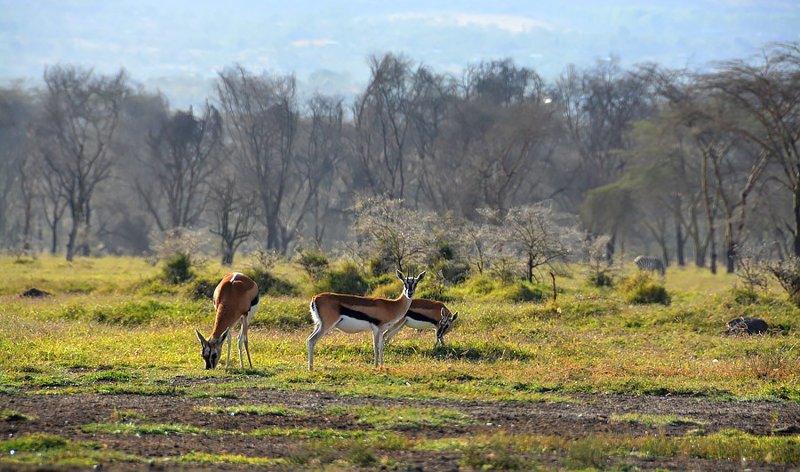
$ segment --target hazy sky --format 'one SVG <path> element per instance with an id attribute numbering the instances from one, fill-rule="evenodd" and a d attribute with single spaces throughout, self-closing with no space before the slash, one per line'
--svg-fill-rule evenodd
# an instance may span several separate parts
<path id="1" fill-rule="evenodd" d="M 217 71 L 236 62 L 255 72 L 295 72 L 306 90 L 320 88 L 330 92 L 348 93 L 364 84 L 367 75 L 366 56 L 389 51 L 401 52 L 440 71 L 455 71 L 483 59 L 512 58 L 519 64 L 532 67 L 548 79 L 556 77 L 570 62 L 583 67 L 615 53 L 625 65 L 652 60 L 671 67 L 700 67 L 712 60 L 749 57 L 769 41 L 800 41 L 800 1 L 742 0 L 620 1 L 602 0 L 561 2 L 547 1 L 335 1 L 67 0 L 0 0 L 0 85 L 20 77 L 39 84 L 45 65 L 60 63 L 79 64 L 107 73 L 124 66 L 134 80 L 150 89 L 162 89 L 176 107 L 202 102 Z"/>

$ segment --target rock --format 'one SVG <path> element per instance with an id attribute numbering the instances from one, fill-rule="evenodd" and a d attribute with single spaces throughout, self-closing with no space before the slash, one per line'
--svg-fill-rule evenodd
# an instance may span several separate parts
<path id="1" fill-rule="evenodd" d="M 41 298 L 51 296 L 51 293 L 38 289 L 34 287 L 29 289 L 25 291 L 20 294 L 21 297 L 36 298 Z"/>
<path id="2" fill-rule="evenodd" d="M 727 322 L 727 334 L 766 334 L 769 325 L 763 320 L 759 318 L 742 317 L 738 317 Z"/>

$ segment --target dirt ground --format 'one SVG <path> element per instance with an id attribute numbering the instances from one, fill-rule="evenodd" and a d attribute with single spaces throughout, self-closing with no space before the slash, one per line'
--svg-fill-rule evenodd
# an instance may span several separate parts
<path id="1" fill-rule="evenodd" d="M 640 435 L 654 434 L 683 435 L 700 425 L 691 423 L 658 427 L 609 421 L 613 414 L 677 415 L 697 421 L 707 433 L 724 429 L 735 429 L 759 435 L 795 433 L 800 424 L 800 403 L 724 402 L 704 398 L 631 396 L 589 394 L 571 396 L 572 401 L 561 403 L 477 402 L 389 399 L 338 396 L 331 393 L 303 391 L 255 390 L 240 393 L 241 398 L 191 398 L 179 396 L 106 395 L 90 394 L 66 395 L 40 395 L 28 394 L 0 395 L 0 404 L 4 408 L 36 416 L 34 421 L 0 421 L 0 434 L 5 438 L 36 432 L 55 434 L 72 440 L 99 443 L 113 450 L 148 458 L 172 457 L 196 451 L 217 454 L 239 454 L 252 457 L 283 457 L 289 454 L 297 454 L 312 441 L 282 437 L 190 434 L 178 435 L 134 435 L 86 433 L 79 428 L 83 424 L 113 422 L 116 412 L 131 410 L 146 416 L 147 422 L 186 424 L 207 429 L 247 431 L 271 426 L 355 430 L 368 428 L 347 415 L 330 415 L 330 406 L 408 406 L 457 410 L 472 417 L 475 423 L 399 432 L 408 437 L 423 439 L 490 434 L 503 430 L 507 432 L 555 435 L 570 439 L 600 432 Z M 451 452 L 397 451 L 389 455 L 406 470 L 461 470 L 461 454 Z M 674 458 L 665 459 L 625 458 L 624 464 L 646 469 L 743 470 L 742 463 Z M 239 405 L 285 406 L 307 412 L 309 416 L 241 415 L 210 414 L 197 411 L 196 406 L 234 406 Z M 747 463 L 746 468 L 754 470 L 792 470 L 789 466 Z M 129 466 L 112 464 L 112 468 Z"/>

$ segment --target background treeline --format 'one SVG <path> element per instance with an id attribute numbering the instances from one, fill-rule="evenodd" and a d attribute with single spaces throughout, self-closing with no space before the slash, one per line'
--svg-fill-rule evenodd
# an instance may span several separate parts
<path id="1" fill-rule="evenodd" d="M 383 241 L 377 251 L 398 266 L 433 248 L 460 247 L 478 270 L 516 260 L 529 280 L 537 266 L 602 241 L 604 259 L 647 252 L 673 263 L 734 270 L 744 247 L 758 248 L 764 257 L 785 258 L 800 254 L 800 43 L 769 44 L 756 57 L 710 64 L 703 71 L 669 70 L 652 63 L 624 70 L 614 58 L 585 68 L 570 66 L 553 82 L 506 59 L 469 65 L 460 75 L 441 73 L 408 57 L 390 54 L 368 58 L 371 73 L 366 87 L 353 97 L 317 95 L 300 97 L 294 75 L 260 73 L 235 65 L 220 72 L 203 108 L 173 110 L 164 96 L 136 85 L 124 70 L 107 76 L 72 64 L 47 67 L 42 88 L 0 88 L 0 241 L 8 250 L 63 252 L 69 261 L 79 254 L 147 254 L 178 227 L 206 234 L 224 263 L 231 263 L 238 250 L 259 248 L 289 255 L 298 247 L 342 251 L 374 241 Z M 378 232 L 388 215 L 408 225 L 392 227 L 398 246 L 391 249 Z M 404 243 L 425 232 L 427 249 Z"/>

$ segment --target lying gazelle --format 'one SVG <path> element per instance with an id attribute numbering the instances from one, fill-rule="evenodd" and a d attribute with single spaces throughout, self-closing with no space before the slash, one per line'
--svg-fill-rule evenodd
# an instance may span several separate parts
<path id="1" fill-rule="evenodd" d="M 396 274 L 404 283 L 403 293 L 396 299 L 373 298 L 330 293 L 322 293 L 314 296 L 310 305 L 311 315 L 315 325 L 314 331 L 307 340 L 308 352 L 308 368 L 310 372 L 313 368 L 313 351 L 317 342 L 332 329 L 336 328 L 347 333 L 353 333 L 365 331 L 373 331 L 374 366 L 383 366 L 384 334 L 403 318 L 410 307 L 416 286 L 425 276 L 426 272 L 422 272 L 416 277 L 406 277 L 397 269 Z"/>
<path id="2" fill-rule="evenodd" d="M 243 345 L 247 356 L 250 367 L 252 369 L 252 362 L 250 357 L 247 334 L 249 325 L 258 307 L 259 299 L 258 285 L 251 279 L 243 274 L 234 272 L 225 276 L 214 290 L 213 301 L 216 312 L 215 324 L 208 340 L 206 340 L 196 328 L 196 335 L 202 346 L 202 356 L 206 364 L 206 369 L 215 369 L 221 357 L 222 345 L 227 338 L 227 354 L 226 369 L 230 362 L 231 338 L 228 331 L 241 319 L 241 329 L 238 338 L 238 348 L 241 368 L 244 368 L 242 353 Z"/>
<path id="3" fill-rule="evenodd" d="M 436 340 L 434 346 L 440 345 L 444 345 L 444 335 L 448 333 L 452 328 L 458 316 L 458 312 L 452 314 L 448 308 L 441 302 L 427 299 L 414 299 L 411 304 L 410 308 L 403 318 L 393 327 L 385 333 L 384 340 L 387 343 L 403 326 L 407 326 L 417 329 L 435 329 Z"/>

